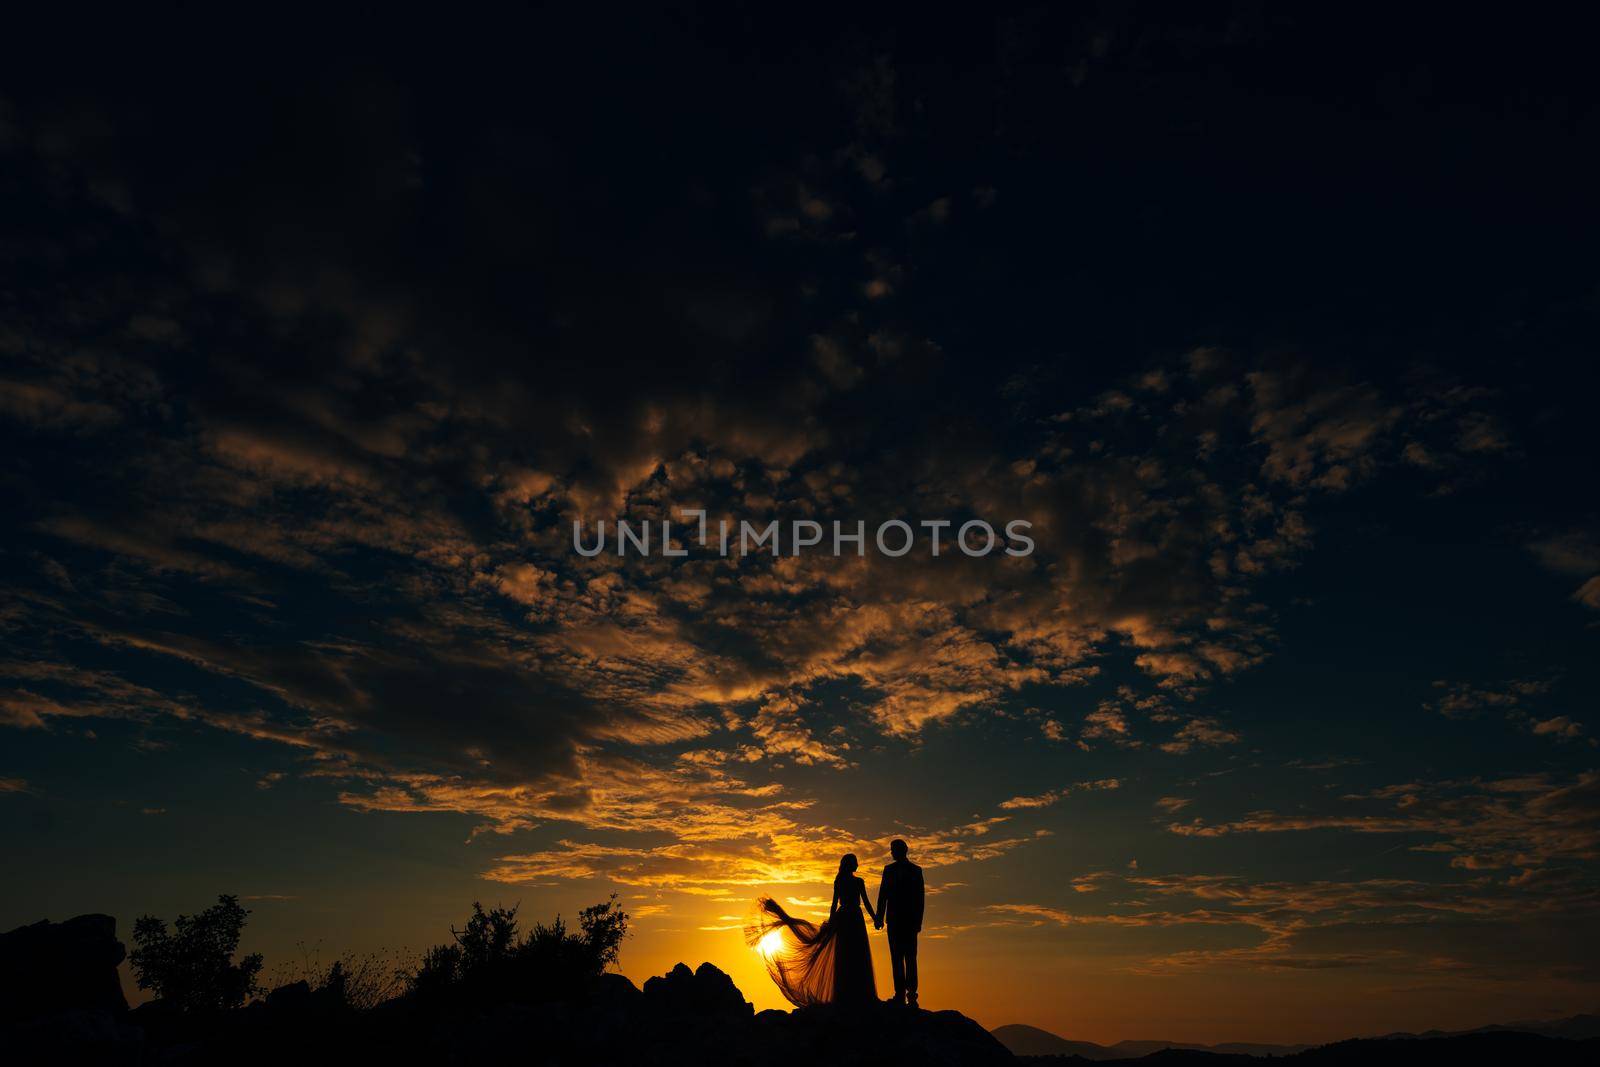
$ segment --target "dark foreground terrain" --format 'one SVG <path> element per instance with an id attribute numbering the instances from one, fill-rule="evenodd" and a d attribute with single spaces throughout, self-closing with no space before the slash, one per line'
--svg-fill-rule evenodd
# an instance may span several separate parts
<path id="1" fill-rule="evenodd" d="M 1522 1062 L 1566 1062 L 1563 1058 L 1577 1052 L 1592 1062 L 1600 1050 L 1600 1015 L 1580 1015 L 1567 1018 L 1486 1026 L 1470 1031 L 1428 1031 L 1420 1034 L 1398 1033 L 1319 1046 L 1235 1042 L 1210 1046 L 1172 1041 L 1128 1040 L 1107 1046 L 1064 1038 L 1036 1027 L 1014 1024 L 997 1027 L 991 1032 L 1022 1061 L 1045 1063 L 1121 1062 L 1148 1059 L 1171 1063 L 1284 1062 L 1299 1064 L 1390 1062 L 1420 1063 L 1445 1062 L 1452 1057 L 1512 1056 Z"/>
<path id="2" fill-rule="evenodd" d="M 1117 1063 L 1158 1065 L 1164 1067 L 1223 1067 L 1237 1065 L 1300 1067 L 1458 1067 L 1477 1064 L 1527 1067 L 1593 1064 L 1600 1055 L 1600 1040 L 1577 1041 L 1511 1031 L 1497 1031 L 1439 1038 L 1409 1037 L 1348 1040 L 1287 1055 L 1257 1056 L 1190 1049 L 1169 1048 L 1135 1058 L 1117 1059 Z M 1034 1056 L 1014 1056 L 1015 1063 L 1038 1065 L 1100 1064 L 1107 1061 L 1079 1056 Z"/>
<path id="3" fill-rule="evenodd" d="M 1016 1062 L 1008 1050 L 977 1023 L 954 1011 L 914 1011 L 883 1004 L 868 1010 L 755 1011 L 727 975 L 708 963 L 693 971 L 683 964 L 639 987 L 619 974 L 602 974 L 534 993 L 496 995 L 480 989 L 401 995 L 364 1010 L 302 981 L 281 986 L 261 998 L 231 1010 L 181 1011 L 159 1000 L 128 1009 L 116 973 L 125 953 L 109 916 L 81 916 L 63 923 L 40 923 L 0 935 L 0 1063 L 233 1064 L 328 1062 L 403 1064 L 794 1064 L 984 1064 Z"/>
<path id="4" fill-rule="evenodd" d="M 639 987 L 621 975 L 605 974 L 532 998 L 398 996 L 363 1010 L 302 981 L 284 985 L 239 1009 L 185 1012 L 159 1001 L 128 1009 L 115 970 L 125 955 L 109 916 L 82 916 L 64 923 L 39 923 L 0 936 L 0 1063 L 253 1064 L 308 1062 L 467 1064 L 516 1062 L 537 1064 L 880 1065 L 1085 1064 L 1096 1061 L 1079 1056 L 1015 1056 L 992 1035 L 957 1011 L 914 1011 L 883 1004 L 867 1010 L 754 1011 L 728 976 L 708 963 L 692 971 L 683 964 Z M 1450 1037 L 1349 1041 L 1271 1059 L 1298 1065 L 1495 1063 L 1572 1064 L 1597 1062 L 1600 1043 L 1503 1031 Z M 1267 1059 L 1208 1051 L 1167 1049 L 1140 1058 L 1151 1064 L 1267 1063 Z"/>

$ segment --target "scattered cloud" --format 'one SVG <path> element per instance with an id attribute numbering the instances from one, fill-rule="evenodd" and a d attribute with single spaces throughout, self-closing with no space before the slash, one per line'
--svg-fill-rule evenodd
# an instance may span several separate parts
<path id="1" fill-rule="evenodd" d="M 1042 794 L 1030 796 L 1016 796 L 1000 803 L 999 808 L 1003 810 L 1032 809 L 1050 806 L 1076 792 L 1091 791 L 1114 790 L 1121 786 L 1121 780 L 1114 778 L 1079 782 Z"/>

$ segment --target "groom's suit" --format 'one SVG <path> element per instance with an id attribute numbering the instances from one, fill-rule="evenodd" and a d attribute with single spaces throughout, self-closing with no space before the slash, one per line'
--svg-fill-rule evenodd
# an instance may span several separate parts
<path id="1" fill-rule="evenodd" d="M 877 911 L 880 924 L 887 924 L 887 935 L 894 985 L 897 998 L 916 994 L 918 985 L 917 972 L 917 936 L 921 929 L 924 911 L 924 885 L 922 868 L 908 859 L 898 859 L 884 868 L 878 896 Z"/>

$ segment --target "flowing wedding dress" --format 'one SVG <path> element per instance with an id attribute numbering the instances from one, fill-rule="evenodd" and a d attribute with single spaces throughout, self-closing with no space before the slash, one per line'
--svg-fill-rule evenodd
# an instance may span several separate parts
<path id="1" fill-rule="evenodd" d="M 835 906 L 832 916 L 820 926 L 789 916 L 774 899 L 762 897 L 758 902 L 759 918 L 745 928 L 746 938 L 762 954 L 771 977 L 788 1000 L 800 1008 L 827 1003 L 853 1005 L 876 1003 L 877 998 L 866 924 L 860 907 L 866 891 L 864 881 L 852 875 L 835 879 Z"/>

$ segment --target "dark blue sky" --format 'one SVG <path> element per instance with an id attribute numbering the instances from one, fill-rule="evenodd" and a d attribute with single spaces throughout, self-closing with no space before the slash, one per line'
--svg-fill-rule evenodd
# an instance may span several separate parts
<path id="1" fill-rule="evenodd" d="M 354 950 L 431 944 L 475 897 L 571 911 L 616 889 L 636 920 L 622 966 L 636 978 L 709 957 L 763 1005 L 774 999 L 737 929 L 759 891 L 813 908 L 843 850 L 874 866 L 889 836 L 909 837 L 933 887 L 924 994 L 992 1024 L 1029 1020 L 1079 1037 L 1316 1038 L 1592 1009 L 1600 801 L 1595 722 L 1600 525 L 1593 499 L 1598 117 L 1582 28 L 1258 5 L 1008 7 L 993 16 L 689 8 L 631 18 L 534 11 L 500 23 L 232 24 L 38 26 L 0 68 L 0 524 L 0 848 L 27 859 L 0 890 L 0 925 L 93 911 L 170 914 L 239 892 L 270 967 L 303 940 Z M 683 506 L 749 520 L 1027 519 L 1032 557 L 579 558 L 571 522 L 661 521 Z"/>

